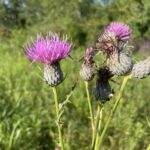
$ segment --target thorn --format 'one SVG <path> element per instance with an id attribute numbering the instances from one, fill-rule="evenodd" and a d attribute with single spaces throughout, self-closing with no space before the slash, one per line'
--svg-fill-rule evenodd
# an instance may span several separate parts
<path id="1" fill-rule="evenodd" d="M 112 79 L 109 80 L 114 83 L 119 85 L 120 84 L 116 81 Z"/>
<path id="2" fill-rule="evenodd" d="M 80 62 L 84 60 L 84 57 L 83 57 L 79 59 L 79 63 Z"/>
<path id="3" fill-rule="evenodd" d="M 67 56 L 72 60 L 74 60 L 72 56 L 70 55 Z"/>

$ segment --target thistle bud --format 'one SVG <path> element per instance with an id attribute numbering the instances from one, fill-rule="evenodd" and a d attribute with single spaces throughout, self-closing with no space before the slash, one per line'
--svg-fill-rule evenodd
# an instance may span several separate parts
<path id="1" fill-rule="evenodd" d="M 102 67 L 104 68 L 101 68 L 98 72 L 97 76 L 96 85 L 94 88 L 93 92 L 95 97 L 97 98 L 95 99 L 104 100 L 109 100 L 113 95 L 111 87 L 108 80 L 113 76 L 107 67 Z"/>
<path id="2" fill-rule="evenodd" d="M 86 64 L 83 63 L 81 67 L 80 74 L 81 78 L 85 81 L 89 81 L 93 79 L 94 75 L 94 65 L 92 65 L 85 63 Z"/>
<path id="3" fill-rule="evenodd" d="M 133 67 L 132 72 L 131 72 L 133 77 L 142 79 L 143 78 L 147 77 L 150 73 L 150 55 L 148 58 L 135 64 Z"/>
<path id="4" fill-rule="evenodd" d="M 119 76 L 128 74 L 131 70 L 132 68 L 132 61 L 131 57 L 126 54 L 122 52 L 118 53 L 114 53 L 113 55 L 111 55 L 110 59 L 110 63 L 109 67 L 111 72 L 112 72 L 112 74 Z"/>
<path id="5" fill-rule="evenodd" d="M 85 81 L 89 81 L 93 79 L 95 72 L 95 64 L 93 60 L 94 52 L 95 51 L 91 48 L 88 48 L 85 53 L 84 57 L 84 61 L 83 62 L 80 70 L 80 74 L 81 78 Z"/>
<path id="6" fill-rule="evenodd" d="M 50 86 L 56 86 L 62 82 L 63 80 L 63 74 L 61 70 L 60 64 L 57 62 L 58 63 L 50 64 L 45 64 L 44 67 L 44 79 L 48 84 Z"/>

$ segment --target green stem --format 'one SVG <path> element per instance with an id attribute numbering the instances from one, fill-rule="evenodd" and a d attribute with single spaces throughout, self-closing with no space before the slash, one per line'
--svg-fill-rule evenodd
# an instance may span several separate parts
<path id="1" fill-rule="evenodd" d="M 92 132 L 92 146 L 94 142 L 94 117 L 92 108 L 90 96 L 89 91 L 89 85 L 88 81 L 85 81 L 85 85 L 87 96 L 87 98 L 89 110 L 91 122 Z"/>
<path id="2" fill-rule="evenodd" d="M 147 148 L 146 149 L 146 150 L 150 150 L 150 143 Z"/>
<path id="3" fill-rule="evenodd" d="M 95 148 L 93 149 L 97 149 L 98 142 L 100 137 L 100 133 L 102 121 L 102 115 L 103 109 L 103 105 L 99 106 L 101 105 L 98 106 L 100 110 L 99 113 L 99 117 L 98 128 L 96 137 Z"/>
<path id="4" fill-rule="evenodd" d="M 103 141 L 105 134 L 109 126 L 111 120 L 114 114 L 121 99 L 123 91 L 129 78 L 131 77 L 129 76 L 125 76 L 127 77 L 124 77 L 122 84 L 120 88 L 118 96 L 117 95 L 115 103 L 106 121 L 106 123 L 103 130 L 98 142 L 98 145 L 96 150 L 100 150 L 101 145 Z"/>
<path id="5" fill-rule="evenodd" d="M 99 104 L 98 106 L 95 119 L 94 129 L 93 133 L 93 137 L 92 150 L 94 149 L 94 148 L 96 137 L 97 132 L 98 128 L 99 117 L 100 113 L 100 109 Z"/>
<path id="6" fill-rule="evenodd" d="M 58 120 L 57 121 L 57 125 L 59 137 L 59 142 L 61 146 L 61 150 L 64 150 L 64 146 L 62 134 L 62 128 L 59 121 L 59 104 L 57 94 L 56 87 L 51 88 L 53 89 L 54 98 L 55 102 L 56 116 Z"/>

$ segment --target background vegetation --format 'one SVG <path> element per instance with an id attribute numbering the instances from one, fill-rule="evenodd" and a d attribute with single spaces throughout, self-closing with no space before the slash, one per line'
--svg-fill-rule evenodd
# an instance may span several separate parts
<path id="1" fill-rule="evenodd" d="M 129 24 L 132 30 L 133 35 L 132 42 L 135 46 L 133 59 L 136 61 L 145 58 L 150 53 L 150 43 L 149 39 L 150 31 L 150 5 L 149 0 L 113 0 L 112 2 L 106 1 L 104 6 L 91 0 L 14 0 L 1 0 L 0 3 L 0 150 L 54 150 L 54 146 L 57 139 L 55 126 L 54 113 L 54 102 L 51 88 L 46 85 L 42 79 L 43 74 L 42 67 L 38 64 L 28 65 L 31 63 L 24 57 L 23 45 L 29 41 L 31 37 L 35 37 L 37 33 L 44 33 L 48 31 L 53 31 L 68 34 L 74 44 L 74 50 L 72 53 L 73 60 L 67 59 L 62 61 L 62 66 L 67 78 L 58 88 L 60 101 L 62 101 L 66 98 L 66 94 L 70 91 L 75 82 L 78 82 L 70 100 L 73 102 L 69 104 L 65 111 L 63 132 L 65 133 L 65 142 L 67 145 L 66 150 L 89 150 L 89 145 L 91 140 L 89 128 L 90 124 L 88 116 L 88 109 L 86 99 L 86 95 L 83 82 L 79 77 L 79 73 L 80 64 L 79 60 L 82 56 L 84 50 L 89 46 L 93 46 L 98 35 L 107 24 L 113 21 L 120 21 Z M 103 145 L 103 149 L 120 150 L 144 150 L 150 143 L 150 127 L 148 123 L 150 111 L 150 77 L 142 80 L 133 80 L 128 83 L 122 99 L 106 137 Z M 105 113 L 108 113 L 114 102 L 113 99 L 105 105 Z M 116 92 L 119 87 L 120 79 L 114 80 L 118 83 L 111 83 Z M 97 103 L 93 96 L 93 106 L 96 107 Z M 91 84 L 91 95 L 94 84 L 94 80 Z"/>

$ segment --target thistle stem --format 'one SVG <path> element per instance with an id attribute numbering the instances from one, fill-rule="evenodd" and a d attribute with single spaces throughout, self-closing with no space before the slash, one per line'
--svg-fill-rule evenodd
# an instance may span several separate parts
<path id="1" fill-rule="evenodd" d="M 93 133 L 94 131 L 93 135 L 94 139 L 93 140 L 92 146 L 92 150 L 94 149 L 94 147 L 96 140 L 95 142 L 96 138 L 96 137 L 98 125 L 100 112 L 100 107 L 98 106 L 95 119 L 94 122 L 94 129 Z"/>
<path id="2" fill-rule="evenodd" d="M 57 119 L 59 119 L 59 104 L 57 94 L 56 87 L 51 88 L 53 89 L 54 98 L 55 102 L 55 107 L 56 115 Z M 58 120 L 57 121 L 57 125 L 59 137 L 59 143 L 61 147 L 61 150 L 64 150 L 64 146 L 62 134 L 62 128 L 59 121 L 61 120 Z"/>
<path id="3" fill-rule="evenodd" d="M 99 118 L 98 123 L 97 132 L 95 144 L 95 148 L 93 149 L 97 149 L 97 147 L 100 136 L 101 127 L 102 121 L 103 109 L 103 105 L 99 106 L 101 105 L 98 106 L 100 111 L 99 112 Z"/>
<path id="4" fill-rule="evenodd" d="M 118 94 L 116 98 L 115 104 L 114 105 L 106 121 L 106 123 L 103 130 L 98 142 L 97 147 L 97 149 L 95 150 L 100 150 L 101 146 L 102 143 L 106 132 L 109 126 L 110 122 L 113 117 L 114 114 L 121 99 L 123 91 L 126 85 L 128 80 L 129 80 L 130 76 L 131 75 L 124 77 L 123 81 Z"/>
<path id="5" fill-rule="evenodd" d="M 150 143 L 147 148 L 146 149 L 146 150 L 150 150 Z"/>
<path id="6" fill-rule="evenodd" d="M 90 116 L 92 131 L 92 146 L 94 142 L 94 119 L 92 107 L 91 102 L 89 91 L 89 85 L 88 81 L 85 81 L 85 85 L 87 96 L 88 105 L 89 109 Z"/>

